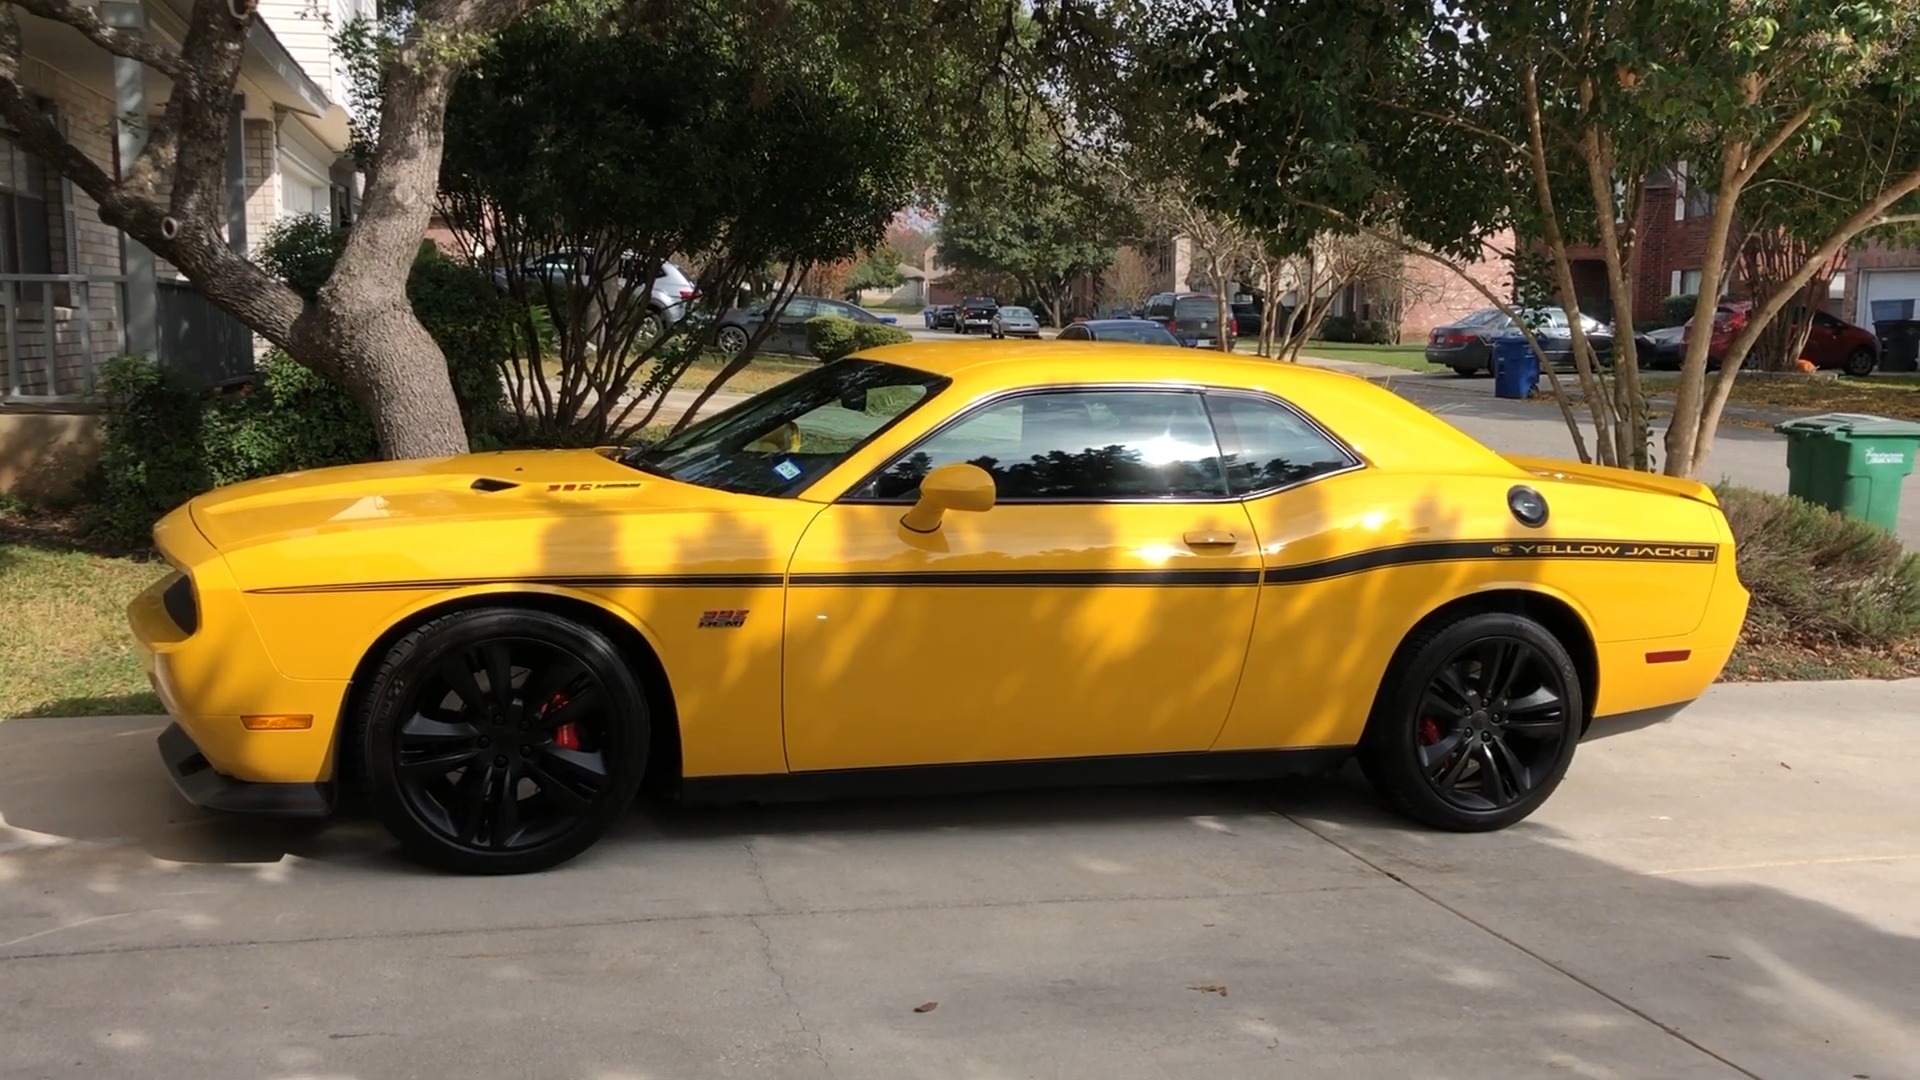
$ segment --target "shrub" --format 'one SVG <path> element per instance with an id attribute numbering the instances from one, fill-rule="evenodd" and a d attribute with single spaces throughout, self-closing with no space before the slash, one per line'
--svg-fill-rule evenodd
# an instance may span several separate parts
<path id="1" fill-rule="evenodd" d="M 850 354 L 858 347 L 857 334 L 858 322 L 839 316 L 818 316 L 808 320 L 806 324 L 806 335 L 809 351 L 823 362 L 832 362 Z"/>
<path id="2" fill-rule="evenodd" d="M 1397 344 L 1399 336 L 1397 325 L 1388 320 L 1370 319 L 1354 323 L 1353 340 L 1362 344 Z"/>
<path id="3" fill-rule="evenodd" d="M 1346 343 L 1355 341 L 1356 323 L 1350 316 L 1330 315 L 1323 319 L 1316 335 L 1318 340 L 1334 343 Z"/>
<path id="4" fill-rule="evenodd" d="M 147 542 L 152 525 L 168 511 L 212 486 L 201 444 L 202 396 L 177 373 L 162 368 L 143 357 L 120 357 L 106 364 L 98 387 L 108 407 L 101 458 L 86 486 L 86 506 L 82 520 L 90 535 L 106 544 L 139 547 Z"/>
<path id="5" fill-rule="evenodd" d="M 1897 538 L 1883 530 L 1797 498 L 1722 485 L 1717 492 L 1736 540 L 1738 574 L 1752 596 L 1745 633 L 1750 640 L 1777 640 L 1857 646 L 1884 645 L 1920 634 L 1920 555 L 1906 552 Z"/>
<path id="6" fill-rule="evenodd" d="M 1667 296 L 1662 302 L 1662 310 L 1666 327 L 1681 326 L 1692 317 L 1697 299 L 1697 294 L 1676 294 Z"/>
<path id="7" fill-rule="evenodd" d="M 261 267 L 280 279 L 302 296 L 311 301 L 328 278 L 344 246 L 346 232 L 333 226 L 329 221 L 313 214 L 304 214 L 292 218 L 279 220 L 269 226 L 258 250 L 256 257 Z"/>
<path id="8" fill-rule="evenodd" d="M 913 338 L 910 333 L 896 326 L 882 323 L 854 323 L 855 351 L 862 351 L 867 349 L 910 342 Z"/>

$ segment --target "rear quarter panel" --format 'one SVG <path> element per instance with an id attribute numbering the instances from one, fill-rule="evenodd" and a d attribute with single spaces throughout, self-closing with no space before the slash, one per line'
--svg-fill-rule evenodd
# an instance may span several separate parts
<path id="1" fill-rule="evenodd" d="M 1419 473 L 1367 469 L 1330 478 L 1248 504 L 1267 568 L 1241 688 L 1216 749 L 1350 745 L 1357 742 L 1394 652 L 1421 620 L 1455 599 L 1496 591 L 1523 591 L 1562 601 L 1582 621 L 1604 656 L 1606 643 L 1686 636 L 1702 624 L 1718 573 L 1731 574 L 1731 544 L 1723 542 L 1717 509 L 1682 497 L 1529 476 Z M 1541 492 L 1550 507 L 1549 520 L 1537 530 L 1518 523 L 1507 507 L 1507 491 L 1523 482 Z M 1602 696 L 1611 673 L 1601 671 Z"/>

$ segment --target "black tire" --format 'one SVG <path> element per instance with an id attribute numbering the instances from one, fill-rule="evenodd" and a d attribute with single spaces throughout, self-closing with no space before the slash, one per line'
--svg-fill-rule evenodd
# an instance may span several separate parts
<path id="1" fill-rule="evenodd" d="M 722 326 L 717 333 L 717 343 L 720 350 L 726 357 L 731 358 L 737 355 L 746 348 L 750 337 L 743 328 L 735 326 Z"/>
<path id="2" fill-rule="evenodd" d="M 664 313 L 658 309 L 650 309 L 642 319 L 637 331 L 637 341 L 643 347 L 659 338 L 666 331 L 666 323 Z"/>
<path id="3" fill-rule="evenodd" d="M 1473 377 L 1478 374 L 1479 369 L 1473 367 L 1456 365 L 1451 368 L 1456 376 L 1466 378 Z"/>
<path id="4" fill-rule="evenodd" d="M 1871 375 L 1876 365 L 1876 358 L 1872 349 L 1865 347 L 1860 347 L 1849 354 L 1844 367 L 1845 374 L 1852 377 L 1863 378 Z"/>
<path id="5" fill-rule="evenodd" d="M 464 874 L 511 874 L 544 870 L 568 861 L 592 845 L 635 799 L 645 770 L 650 726 L 646 698 L 619 650 L 601 633 L 551 613 L 510 608 L 463 611 L 431 621 L 402 637 L 389 652 L 360 702 L 357 729 L 360 769 L 371 808 L 412 859 L 433 868 Z M 495 671 L 509 691 L 501 698 L 492 693 Z"/>
<path id="6" fill-rule="evenodd" d="M 1390 806 L 1418 822 L 1448 831 L 1471 832 L 1499 830 L 1526 818 L 1550 796 L 1570 766 L 1583 722 L 1585 703 L 1577 672 L 1568 651 L 1543 625 L 1521 615 L 1482 613 L 1466 616 L 1409 640 L 1395 656 L 1359 749 L 1364 772 Z"/>

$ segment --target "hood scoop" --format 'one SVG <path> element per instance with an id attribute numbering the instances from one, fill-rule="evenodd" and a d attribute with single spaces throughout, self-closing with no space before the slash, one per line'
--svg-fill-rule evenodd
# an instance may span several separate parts
<path id="1" fill-rule="evenodd" d="M 488 493 L 508 490 L 521 486 L 516 482 L 488 477 L 478 477 L 470 485 L 471 490 Z"/>

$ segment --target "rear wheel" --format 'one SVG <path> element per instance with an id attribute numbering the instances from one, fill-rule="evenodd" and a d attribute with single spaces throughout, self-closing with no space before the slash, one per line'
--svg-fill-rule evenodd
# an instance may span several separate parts
<path id="1" fill-rule="evenodd" d="M 1871 374 L 1877 364 L 1872 349 L 1861 347 L 1852 352 L 1847 358 L 1844 369 L 1847 375 L 1855 377 L 1865 377 Z"/>
<path id="2" fill-rule="evenodd" d="M 635 799 L 645 767 L 649 732 L 646 699 L 616 647 L 600 633 L 554 614 L 496 607 L 457 613 L 428 623 L 399 639 L 372 681 L 363 705 L 359 749 L 370 805 L 409 856 L 431 867 L 460 873 L 503 874 L 543 870 L 567 861 L 588 848 Z"/>
<path id="3" fill-rule="evenodd" d="M 1478 369 L 1474 367 L 1460 365 L 1456 365 L 1451 368 L 1458 377 L 1472 377 L 1478 373 Z"/>
<path id="4" fill-rule="evenodd" d="M 1429 826 L 1455 831 L 1492 831 L 1525 819 L 1547 799 L 1571 764 L 1584 714 L 1582 691 L 1573 662 L 1560 642 L 1540 624 L 1518 614 L 1482 613 L 1467 616 L 1410 641 L 1389 673 L 1360 749 L 1365 774 L 1398 811 Z"/>

